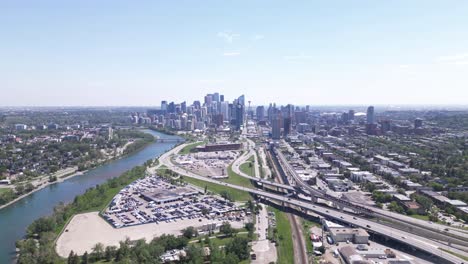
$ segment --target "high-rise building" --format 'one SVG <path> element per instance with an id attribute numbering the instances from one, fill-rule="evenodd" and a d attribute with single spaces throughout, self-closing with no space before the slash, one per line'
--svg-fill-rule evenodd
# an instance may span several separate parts
<path id="1" fill-rule="evenodd" d="M 211 94 L 209 94 L 205 96 L 204 101 L 204 102 L 206 106 L 210 106 L 212 104 L 212 100 L 213 98 Z"/>
<path id="2" fill-rule="evenodd" d="M 348 113 L 348 118 L 350 121 L 354 120 L 354 114 L 355 114 L 354 110 L 349 110 Z"/>
<path id="3" fill-rule="evenodd" d="M 367 109 L 367 124 L 375 124 L 375 117 L 374 108 L 373 106 L 369 106 Z"/>
<path id="4" fill-rule="evenodd" d="M 284 137 L 288 136 L 291 130 L 293 118 L 294 106 L 290 104 L 289 104 L 283 109 L 282 110 L 284 119 L 283 120 L 283 129 L 284 127 L 283 135 Z"/>
<path id="5" fill-rule="evenodd" d="M 175 106 L 174 102 L 173 102 L 169 103 L 169 104 L 167 108 L 167 112 L 170 113 L 174 113 L 175 111 Z"/>
<path id="6" fill-rule="evenodd" d="M 265 110 L 264 106 L 258 106 L 256 109 L 256 115 L 257 121 L 263 121 L 265 117 L 264 114 L 265 114 Z"/>
<path id="7" fill-rule="evenodd" d="M 345 112 L 343 112 L 341 116 L 341 121 L 344 123 L 348 123 L 349 119 L 349 113 Z"/>
<path id="8" fill-rule="evenodd" d="M 284 128 L 283 135 L 285 137 L 286 137 L 290 134 L 291 128 L 291 118 L 289 117 L 285 117 L 283 121 Z"/>
<path id="9" fill-rule="evenodd" d="M 220 111 L 223 116 L 223 120 L 228 120 L 230 119 L 229 114 L 229 103 L 227 102 L 222 101 L 220 104 Z"/>
<path id="10" fill-rule="evenodd" d="M 213 116 L 213 121 L 212 119 L 213 123 L 217 126 L 219 126 L 223 125 L 223 115 L 221 114 L 217 114 Z"/>
<path id="11" fill-rule="evenodd" d="M 414 121 L 414 128 L 421 128 L 423 125 L 423 120 L 419 118 L 416 118 Z"/>
<path id="12" fill-rule="evenodd" d="M 272 118 L 271 124 L 272 128 L 272 139 L 280 139 L 281 135 L 281 117 L 279 114 L 275 114 Z"/>
<path id="13" fill-rule="evenodd" d="M 296 111 L 294 114 L 295 124 L 304 123 L 306 122 L 307 116 L 306 112 L 304 111 Z"/>
<path id="14" fill-rule="evenodd" d="M 187 108 L 186 103 L 185 101 L 181 103 L 181 111 L 182 113 L 186 113 L 187 112 Z"/>
<path id="15" fill-rule="evenodd" d="M 193 102 L 193 107 L 194 105 L 195 109 L 200 109 L 201 108 L 201 104 L 200 101 L 197 100 Z"/>
<path id="16" fill-rule="evenodd" d="M 240 130 L 240 127 L 243 125 L 244 121 L 244 105 L 243 105 L 239 103 L 236 105 L 235 120 L 236 120 L 235 124 L 236 130 Z"/>
<path id="17" fill-rule="evenodd" d="M 243 106 L 245 106 L 245 95 L 241 95 L 238 99 L 238 103 L 242 105 Z"/>
<path id="18" fill-rule="evenodd" d="M 224 102 L 224 95 L 220 95 L 220 102 Z"/>
<path id="19" fill-rule="evenodd" d="M 217 92 L 213 94 L 212 97 L 212 101 L 217 102 L 221 101 L 220 100 L 220 97 L 219 92 L 218 94 Z"/>
<path id="20" fill-rule="evenodd" d="M 175 113 L 180 114 L 182 114 L 181 108 L 181 104 L 176 104 L 175 107 Z"/>
<path id="21" fill-rule="evenodd" d="M 161 101 L 161 110 L 163 111 L 167 111 L 167 101 Z"/>
<path id="22" fill-rule="evenodd" d="M 386 119 L 382 121 L 381 122 L 381 129 L 382 133 L 385 133 L 390 131 L 391 129 L 391 121 L 387 119 Z"/>

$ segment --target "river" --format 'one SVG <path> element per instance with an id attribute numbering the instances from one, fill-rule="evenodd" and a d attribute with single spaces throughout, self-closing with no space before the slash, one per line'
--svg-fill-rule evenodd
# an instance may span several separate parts
<path id="1" fill-rule="evenodd" d="M 157 157 L 169 150 L 177 144 L 176 142 L 170 142 L 162 143 L 154 142 L 138 152 L 95 168 L 90 170 L 82 175 L 75 176 L 63 182 L 50 185 L 26 197 L 11 205 L 0 210 L 0 263 L 8 263 L 12 262 L 15 252 L 15 242 L 24 236 L 27 226 L 36 219 L 43 216 L 49 215 L 53 212 L 53 208 L 60 202 L 70 203 L 77 195 L 83 194 L 88 188 L 102 183 L 111 178 L 119 176 L 124 172 L 138 165 L 142 164 L 149 159 Z M 164 134 L 150 130 L 144 131 L 162 139 L 180 139 L 180 137 Z"/>

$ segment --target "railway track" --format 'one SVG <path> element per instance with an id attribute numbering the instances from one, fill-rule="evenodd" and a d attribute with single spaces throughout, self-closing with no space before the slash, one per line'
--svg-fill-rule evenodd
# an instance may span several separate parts
<path id="1" fill-rule="evenodd" d="M 290 213 L 287 213 L 288 218 L 290 221 L 292 233 L 294 253 L 294 262 L 297 264 L 301 264 L 308 263 L 308 259 L 307 250 L 305 243 L 304 237 L 302 232 L 302 228 L 300 224 L 300 220 L 294 215 Z M 277 176 L 274 180 L 279 183 L 284 184 L 284 183 L 278 170 L 273 162 L 273 170 L 275 170 Z"/>

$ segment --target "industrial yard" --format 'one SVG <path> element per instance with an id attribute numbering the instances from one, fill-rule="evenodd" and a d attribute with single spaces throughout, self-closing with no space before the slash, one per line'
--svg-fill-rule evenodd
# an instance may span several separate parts
<path id="1" fill-rule="evenodd" d="M 200 190 L 193 186 L 184 184 L 178 185 L 171 184 L 169 180 L 158 176 L 152 175 L 136 181 L 130 184 L 120 191 L 101 215 L 96 212 L 75 215 L 57 241 L 57 252 L 65 258 L 72 249 L 79 254 L 91 250 L 94 245 L 101 243 L 106 246 L 116 246 L 127 237 L 131 240 L 145 239 L 148 241 L 164 234 L 181 235 L 181 231 L 188 227 L 194 227 L 200 235 L 216 232 L 223 223 L 228 222 L 234 228 L 241 228 L 252 219 L 244 209 L 235 204 L 217 196 L 203 194 L 203 190 Z"/>
<path id="2" fill-rule="evenodd" d="M 175 158 L 175 163 L 179 164 L 182 167 L 196 174 L 201 175 L 207 176 L 213 178 L 227 178 L 228 176 L 226 169 L 238 156 L 240 152 L 238 151 L 217 151 L 215 152 L 200 152 L 192 154 L 182 155 L 177 155 Z"/>

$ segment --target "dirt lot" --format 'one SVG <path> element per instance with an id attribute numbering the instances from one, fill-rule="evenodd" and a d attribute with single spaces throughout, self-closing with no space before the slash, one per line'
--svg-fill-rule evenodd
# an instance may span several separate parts
<path id="1" fill-rule="evenodd" d="M 200 223 L 198 219 L 187 219 L 176 222 L 153 224 L 147 224 L 123 228 L 116 229 L 111 226 L 95 212 L 75 215 L 66 227 L 67 232 L 63 232 L 57 241 L 56 249 L 58 254 L 62 257 L 67 257 L 71 250 L 80 255 L 86 251 L 91 252 L 94 245 L 98 243 L 102 243 L 106 246 L 118 246 L 120 241 L 126 240 L 127 236 L 131 240 L 145 239 L 149 241 L 156 237 L 166 234 L 180 235 L 181 230 L 189 226 L 200 227 L 206 224 L 215 223 L 221 224 L 223 220 L 208 220 L 204 217 Z M 234 228 L 240 228 L 244 226 L 244 222 L 230 222 Z"/>

